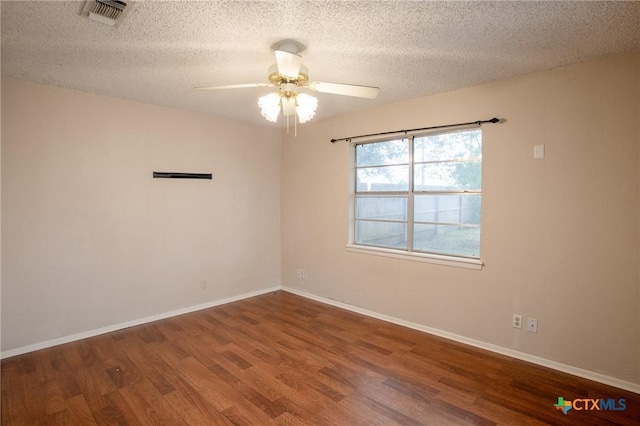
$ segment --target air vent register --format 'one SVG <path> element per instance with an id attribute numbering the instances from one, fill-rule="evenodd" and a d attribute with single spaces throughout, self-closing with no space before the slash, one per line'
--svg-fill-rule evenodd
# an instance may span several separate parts
<path id="1" fill-rule="evenodd" d="M 129 10 L 133 2 L 130 1 L 126 3 L 119 0 L 87 0 L 80 14 L 92 20 L 114 27 L 118 27 Z"/>

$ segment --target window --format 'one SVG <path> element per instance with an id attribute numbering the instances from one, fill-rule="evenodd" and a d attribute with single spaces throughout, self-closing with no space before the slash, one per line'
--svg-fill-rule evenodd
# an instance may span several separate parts
<path id="1" fill-rule="evenodd" d="M 413 253 L 472 259 L 479 259 L 480 253 L 482 132 L 479 128 L 444 133 L 410 136 L 397 139 L 355 144 L 355 185 L 353 229 L 351 238 L 355 246 L 376 247 Z"/>

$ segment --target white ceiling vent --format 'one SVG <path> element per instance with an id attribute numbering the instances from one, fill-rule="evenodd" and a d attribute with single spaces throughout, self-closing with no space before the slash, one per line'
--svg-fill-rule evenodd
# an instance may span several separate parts
<path id="1" fill-rule="evenodd" d="M 84 16 L 95 21 L 115 27 L 118 27 L 124 17 L 131 7 L 133 2 L 129 0 L 126 4 L 124 1 L 116 0 L 87 0 L 81 12 L 81 16 Z"/>

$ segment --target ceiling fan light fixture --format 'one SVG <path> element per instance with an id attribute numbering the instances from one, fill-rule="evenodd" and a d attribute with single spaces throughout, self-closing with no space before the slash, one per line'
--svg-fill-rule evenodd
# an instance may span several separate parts
<path id="1" fill-rule="evenodd" d="M 263 96 L 258 99 L 258 106 L 260 107 L 262 116 L 267 120 L 274 123 L 276 122 L 280 111 L 280 105 L 281 101 L 279 93 L 274 92 L 267 95 Z"/>
<path id="2" fill-rule="evenodd" d="M 297 116 L 298 120 L 301 124 L 307 122 L 313 118 L 317 109 L 318 101 L 316 97 L 306 94 L 299 94 L 295 92 L 276 92 L 263 96 L 258 99 L 258 105 L 261 110 L 261 115 L 267 120 L 276 123 L 281 109 L 283 116 L 287 117 L 292 116 Z"/>
<path id="3" fill-rule="evenodd" d="M 292 116 L 296 114 L 296 102 L 295 97 L 288 97 L 282 96 L 281 98 L 282 112 L 284 117 Z"/>
<path id="4" fill-rule="evenodd" d="M 318 99 L 313 96 L 309 95 L 302 93 L 304 94 L 298 94 L 296 98 L 296 112 L 298 119 L 301 124 L 306 122 L 310 120 L 314 117 L 318 103 Z"/>

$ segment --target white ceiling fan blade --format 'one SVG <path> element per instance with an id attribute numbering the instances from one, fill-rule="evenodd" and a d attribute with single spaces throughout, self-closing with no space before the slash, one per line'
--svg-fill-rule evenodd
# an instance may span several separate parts
<path id="1" fill-rule="evenodd" d="M 274 84 L 262 83 L 249 83 L 245 84 L 222 85 L 218 86 L 208 86 L 194 87 L 194 90 L 206 91 L 217 90 L 229 89 L 244 88 L 268 87 L 274 87 Z"/>
<path id="2" fill-rule="evenodd" d="M 308 85 L 309 90 L 325 93 L 335 94 L 358 97 L 373 99 L 377 97 L 380 89 L 377 87 L 357 85 L 320 82 L 309 82 Z"/>
<path id="3" fill-rule="evenodd" d="M 298 77 L 301 65 L 302 57 L 299 55 L 281 50 L 275 50 L 276 62 L 279 74 L 285 77 L 294 78 L 294 79 Z"/>

